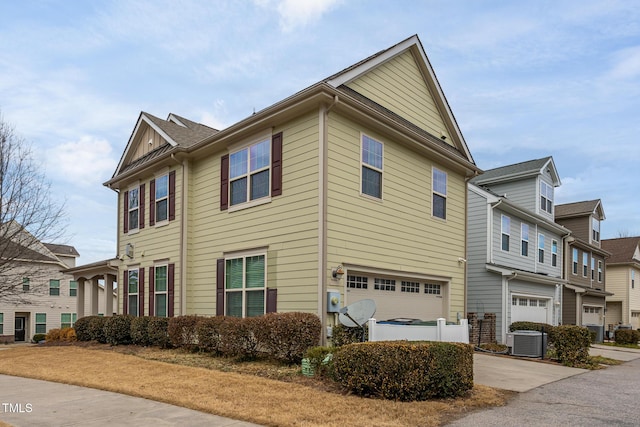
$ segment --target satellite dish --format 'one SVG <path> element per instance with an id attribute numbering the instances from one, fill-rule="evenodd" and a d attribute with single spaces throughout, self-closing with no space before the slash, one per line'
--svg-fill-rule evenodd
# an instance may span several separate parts
<path id="1" fill-rule="evenodd" d="M 340 309 L 339 320 L 342 325 L 349 327 L 361 327 L 371 318 L 372 318 L 376 310 L 376 306 L 375 301 L 368 299 L 362 299 Z"/>

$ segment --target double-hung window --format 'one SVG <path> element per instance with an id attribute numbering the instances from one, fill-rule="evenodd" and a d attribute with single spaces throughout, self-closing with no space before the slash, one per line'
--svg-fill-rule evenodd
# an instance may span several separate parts
<path id="1" fill-rule="evenodd" d="M 554 198 L 553 191 L 554 191 L 552 186 L 541 180 L 540 187 L 540 206 L 541 210 L 552 214 L 553 196 Z"/>
<path id="2" fill-rule="evenodd" d="M 137 187 L 128 191 L 128 231 L 139 229 L 139 207 L 140 209 L 139 188 Z"/>
<path id="3" fill-rule="evenodd" d="M 159 223 L 168 220 L 169 216 L 169 175 L 167 174 L 155 179 L 155 223 Z"/>
<path id="4" fill-rule="evenodd" d="M 76 313 L 61 313 L 61 328 L 68 328 L 73 327 L 74 324 L 76 320 Z"/>
<path id="5" fill-rule="evenodd" d="M 598 263 L 598 282 L 602 282 L 603 278 L 603 261 L 599 260 Z"/>
<path id="6" fill-rule="evenodd" d="M 587 277 L 588 269 L 588 254 L 585 252 L 583 252 L 583 259 L 582 261 L 583 271 L 582 273 L 583 277 Z"/>
<path id="7" fill-rule="evenodd" d="M 71 280 L 69 284 L 69 296 L 75 297 L 77 296 L 78 282 L 74 280 Z"/>
<path id="8" fill-rule="evenodd" d="M 521 227 L 521 255 L 526 257 L 528 256 L 529 236 L 529 225 L 522 222 Z"/>
<path id="9" fill-rule="evenodd" d="M 552 240 L 552 262 L 552 266 L 555 267 L 557 266 L 558 254 L 558 243 L 556 240 Z"/>
<path id="10" fill-rule="evenodd" d="M 266 258 L 264 254 L 250 255 L 225 259 L 225 299 L 226 315 L 238 317 L 250 317 L 259 316 L 265 314 L 265 301 L 266 295 L 265 291 L 266 275 Z"/>
<path id="11" fill-rule="evenodd" d="M 3 313 L 0 313 L 0 335 L 3 335 L 4 331 L 3 333 L 3 324 L 4 322 L 3 317 Z"/>
<path id="12" fill-rule="evenodd" d="M 600 241 L 600 221 L 596 218 L 592 217 L 592 239 L 595 243 Z"/>
<path id="13" fill-rule="evenodd" d="M 127 283 L 128 291 L 128 305 L 127 314 L 135 316 L 139 316 L 139 309 L 138 305 L 139 297 L 139 269 L 133 269 L 127 271 L 128 277 Z"/>
<path id="14" fill-rule="evenodd" d="M 509 251 L 510 243 L 510 217 L 505 215 L 501 215 L 501 247 L 503 251 Z"/>
<path id="15" fill-rule="evenodd" d="M 433 168 L 432 177 L 432 184 L 433 188 L 432 199 L 432 215 L 437 218 L 446 219 L 447 186 L 447 173 L 436 168 Z"/>
<path id="16" fill-rule="evenodd" d="M 59 296 L 60 294 L 60 280 L 56 279 L 50 279 L 49 284 L 49 295 L 52 296 Z"/>
<path id="17" fill-rule="evenodd" d="M 30 290 L 30 279 L 26 277 L 23 278 L 22 291 L 25 292 L 29 292 Z"/>
<path id="18" fill-rule="evenodd" d="M 270 188 L 271 144 L 269 138 L 230 154 L 229 159 L 230 203 L 231 207 L 232 206 L 263 198 L 270 196 Z"/>
<path id="19" fill-rule="evenodd" d="M 632 269 L 631 272 L 631 288 L 634 289 L 635 287 L 635 270 Z"/>
<path id="20" fill-rule="evenodd" d="M 361 148 L 361 175 L 362 184 L 361 191 L 362 193 L 382 200 L 382 185 L 383 163 L 383 144 L 363 134 Z"/>
<path id="21" fill-rule="evenodd" d="M 595 280 L 595 258 L 592 257 L 591 260 L 591 280 Z"/>
<path id="22" fill-rule="evenodd" d="M 577 248 L 573 248 L 572 251 L 572 273 L 575 275 L 579 274 L 578 273 L 578 254 L 579 256 L 578 250 Z"/>
<path id="23" fill-rule="evenodd" d="M 35 328 L 35 333 L 42 334 L 43 334 L 47 333 L 46 320 L 46 313 L 36 313 Z"/>
<path id="24" fill-rule="evenodd" d="M 538 262 L 540 263 L 544 263 L 544 262 L 545 254 L 544 256 L 545 248 L 545 237 L 543 234 L 539 234 L 538 237 Z"/>
<path id="25" fill-rule="evenodd" d="M 168 317 L 167 305 L 168 275 L 167 276 L 168 265 L 163 265 L 161 266 L 155 266 L 154 271 L 154 302 L 155 316 L 162 317 Z"/>

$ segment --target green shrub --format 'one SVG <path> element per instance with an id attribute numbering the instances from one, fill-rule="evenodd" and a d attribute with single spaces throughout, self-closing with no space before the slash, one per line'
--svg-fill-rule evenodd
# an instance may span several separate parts
<path id="1" fill-rule="evenodd" d="M 536 331 L 541 332 L 543 331 L 548 334 L 548 338 L 551 342 L 551 335 L 553 335 L 554 326 L 549 324 L 543 323 L 532 322 L 522 321 L 512 323 L 509 327 L 510 332 L 519 330 Z"/>
<path id="2" fill-rule="evenodd" d="M 86 316 L 79 319 L 74 323 L 74 327 L 78 341 L 90 341 L 95 340 L 103 343 L 105 342 L 103 330 L 104 317 L 98 316 Z"/>
<path id="3" fill-rule="evenodd" d="M 333 363 L 333 356 L 338 350 L 338 348 L 334 347 L 317 346 L 308 349 L 305 353 L 305 358 L 309 360 L 309 364 L 315 375 L 321 376 L 322 377 L 331 375 Z"/>
<path id="4" fill-rule="evenodd" d="M 437 342 L 411 343 L 404 341 L 373 342 L 344 345 L 333 357 L 333 374 L 336 381 L 357 395 L 377 397 L 394 400 L 407 401 L 419 401 L 435 398 L 445 398 L 462 396 L 473 388 L 473 346 L 465 344 Z"/>
<path id="5" fill-rule="evenodd" d="M 137 345 L 148 346 L 151 344 L 150 341 L 148 328 L 150 317 L 146 316 L 139 317 L 134 317 L 131 321 L 131 331 L 130 329 L 131 339 L 132 343 Z"/>
<path id="6" fill-rule="evenodd" d="M 271 313 L 255 318 L 254 333 L 262 349 L 267 351 L 270 357 L 290 364 L 299 363 L 308 349 L 319 344 L 322 327 L 319 317 L 313 313 L 291 312 L 285 313 Z"/>
<path id="7" fill-rule="evenodd" d="M 223 354 L 223 344 L 222 330 L 221 325 L 230 318 L 224 316 L 217 316 L 213 317 L 204 317 L 200 318 L 196 327 L 197 331 L 198 341 L 200 350 L 210 353 L 214 355 L 218 356 Z"/>
<path id="8" fill-rule="evenodd" d="M 332 327 L 332 335 L 331 339 L 333 346 L 340 347 L 349 344 L 363 342 L 363 334 L 366 342 L 368 338 L 368 325 L 366 324 L 364 325 L 364 329 L 359 327 L 347 327 L 341 324 L 339 324 Z"/>
<path id="9" fill-rule="evenodd" d="M 131 330 L 131 323 L 134 318 L 132 315 L 117 315 L 113 316 L 107 317 L 104 323 L 104 331 L 106 342 L 112 345 L 127 345 L 132 343 Z"/>
<path id="10" fill-rule="evenodd" d="M 169 348 L 171 345 L 168 333 L 168 328 L 169 318 L 163 317 L 150 317 L 148 323 L 148 330 L 147 328 L 149 343 L 150 345 L 155 346 L 162 348 Z"/>
<path id="11" fill-rule="evenodd" d="M 591 342 L 591 334 L 589 329 L 585 327 L 573 325 L 561 325 L 553 328 L 549 336 L 549 341 L 553 342 L 556 357 L 561 363 L 567 366 L 576 366 L 583 365 L 589 362 L 589 349 Z"/>
<path id="12" fill-rule="evenodd" d="M 615 331 L 614 338 L 616 344 L 637 344 L 640 339 L 640 332 L 636 330 L 626 329 L 619 329 Z"/>
<path id="13" fill-rule="evenodd" d="M 45 340 L 46 338 L 46 334 L 35 334 L 33 337 L 32 341 L 36 343 L 38 343 Z"/>
<path id="14" fill-rule="evenodd" d="M 169 318 L 168 327 L 168 334 L 171 345 L 178 348 L 182 348 L 188 351 L 194 351 L 198 348 L 197 331 L 197 326 L 199 319 L 197 315 L 186 315 Z"/>

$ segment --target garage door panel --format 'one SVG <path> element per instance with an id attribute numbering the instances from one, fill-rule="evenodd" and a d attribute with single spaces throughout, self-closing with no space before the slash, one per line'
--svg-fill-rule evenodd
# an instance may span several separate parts
<path id="1" fill-rule="evenodd" d="M 511 315 L 511 323 L 522 321 L 542 323 L 550 323 L 551 317 L 549 311 L 551 308 L 550 300 L 545 298 L 541 298 L 517 296 L 512 296 Z"/>
<path id="2" fill-rule="evenodd" d="M 375 319 L 384 320 L 395 318 L 415 318 L 425 320 L 434 320 L 440 317 L 444 317 L 445 310 L 444 285 L 438 285 L 413 282 L 404 282 L 396 279 L 393 285 L 386 279 L 381 282 L 376 283 L 374 278 L 369 278 L 365 288 L 361 279 L 357 281 L 359 288 L 347 288 L 347 303 L 351 304 L 356 301 L 364 299 L 373 299 L 376 304 Z"/>

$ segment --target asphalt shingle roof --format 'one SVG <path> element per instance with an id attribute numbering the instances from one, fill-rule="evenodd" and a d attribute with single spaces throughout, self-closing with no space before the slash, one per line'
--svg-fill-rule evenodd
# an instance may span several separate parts
<path id="1" fill-rule="evenodd" d="M 562 204 L 555 204 L 555 217 L 557 218 L 587 215 L 589 215 L 594 212 L 601 200 L 592 200 L 588 201 L 584 201 Z"/>
<path id="2" fill-rule="evenodd" d="M 633 256 L 636 252 L 640 243 L 640 237 L 636 236 L 637 237 L 629 237 L 610 239 L 605 239 L 601 241 L 601 247 L 612 254 L 610 258 L 607 261 L 608 264 L 621 263 L 640 262 L 639 260 L 634 260 Z"/>
<path id="3" fill-rule="evenodd" d="M 527 161 L 509 165 L 487 170 L 482 174 L 472 179 L 471 182 L 477 185 L 482 185 L 483 183 L 491 181 L 498 178 L 506 178 L 512 176 L 526 176 L 530 174 L 536 174 L 548 163 L 551 158 L 549 155 L 548 157 Z"/>

